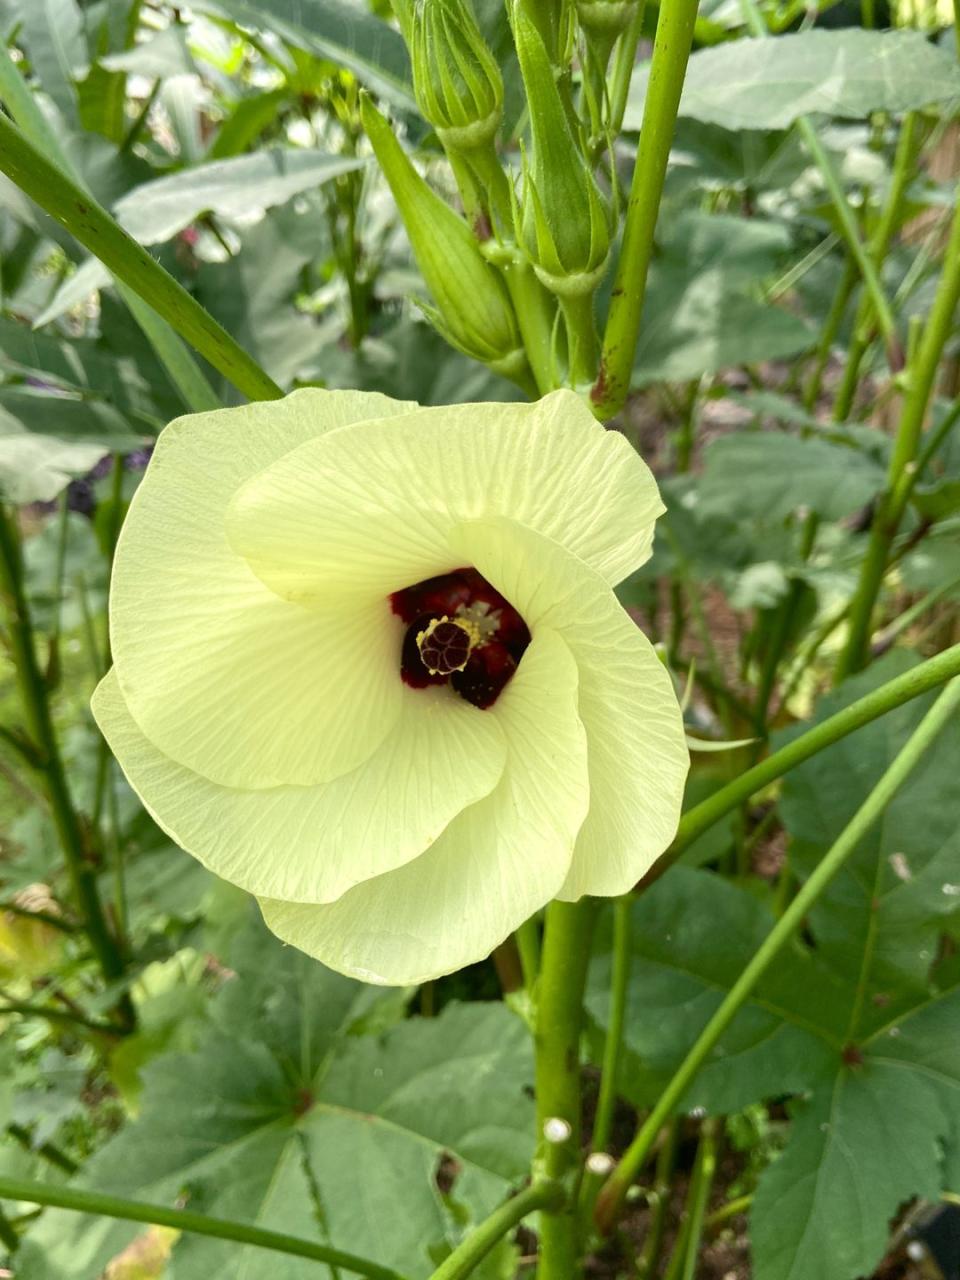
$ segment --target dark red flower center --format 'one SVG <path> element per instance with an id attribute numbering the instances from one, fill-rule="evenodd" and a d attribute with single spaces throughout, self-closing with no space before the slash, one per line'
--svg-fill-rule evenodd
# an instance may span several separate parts
<path id="1" fill-rule="evenodd" d="M 480 709 L 491 707 L 513 675 L 532 636 L 518 611 L 473 568 L 465 567 L 418 583 L 391 594 L 390 600 L 393 611 L 406 626 L 400 657 L 400 674 L 405 683 L 414 689 L 448 683 L 459 695 Z"/>

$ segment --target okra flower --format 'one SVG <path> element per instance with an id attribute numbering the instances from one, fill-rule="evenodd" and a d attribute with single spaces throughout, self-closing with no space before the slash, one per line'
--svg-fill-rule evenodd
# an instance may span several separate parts
<path id="1" fill-rule="evenodd" d="M 94 713 L 132 786 L 161 827 L 212 871 L 256 895 L 273 932 L 334 968 L 381 984 L 421 981 L 479 960 L 549 899 L 623 893 L 642 875 L 675 833 L 687 761 L 681 717 L 670 679 L 647 640 L 617 602 L 611 586 L 648 558 L 661 503 L 654 480 L 624 437 L 604 431 L 573 392 L 559 391 L 534 404 L 484 404 L 424 409 L 375 394 L 307 389 L 278 401 L 189 416 L 167 427 L 129 511 L 117 548 L 110 603 L 114 666 L 94 695 Z"/>

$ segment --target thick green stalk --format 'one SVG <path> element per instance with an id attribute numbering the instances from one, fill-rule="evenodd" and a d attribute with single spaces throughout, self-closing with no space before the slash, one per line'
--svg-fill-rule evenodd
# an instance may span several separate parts
<path id="1" fill-rule="evenodd" d="M 915 482 L 915 461 L 938 368 L 945 346 L 952 333 L 954 316 L 960 296 L 960 207 L 959 203 L 955 212 L 937 292 L 914 358 L 910 361 L 905 374 L 906 391 L 900 420 L 889 465 L 885 491 L 881 497 L 873 523 L 866 555 L 862 563 L 858 585 L 853 597 L 848 637 L 838 665 L 837 676 L 841 678 L 861 668 L 866 661 L 873 612 L 895 538 Z"/>
<path id="2" fill-rule="evenodd" d="M 777 921 L 696 1040 L 606 1184 L 598 1200 L 596 1214 L 599 1227 L 606 1232 L 612 1228 L 631 1183 L 641 1169 L 664 1122 L 671 1115 L 714 1048 L 760 980 L 802 924 L 814 903 L 870 830 L 880 820 L 893 798 L 939 735 L 960 709 L 960 677 L 950 682 L 859 809 Z"/>
<path id="3" fill-rule="evenodd" d="M 616 1098 L 617 1078 L 630 969 L 631 919 L 632 895 L 625 895 L 614 902 L 614 925 L 609 1016 L 603 1054 L 601 1079 L 592 1138 L 592 1150 L 604 1151 L 609 1141 Z"/>
<path id="4" fill-rule="evenodd" d="M 592 410 L 602 422 L 612 417 L 622 408 L 628 395 L 636 344 L 639 336 L 647 276 L 653 250 L 658 212 L 697 12 L 697 0 L 662 0 L 660 9 L 641 131 L 624 227 L 623 242 L 615 276 L 602 347 L 599 374 L 591 393 Z"/>
<path id="5" fill-rule="evenodd" d="M 244 394 L 253 399 L 281 398 L 282 390 L 190 294 L 87 193 L 43 155 L 8 118 L 0 114 L 0 170 L 102 262 L 124 284 L 143 299 Z"/>
<path id="6" fill-rule="evenodd" d="M 67 1186 L 52 1186 L 29 1180 L 0 1176 L 0 1199 L 14 1200 L 126 1220 L 169 1227 L 178 1230 L 231 1241 L 279 1253 L 315 1260 L 373 1280 L 404 1280 L 403 1276 L 394 1270 L 324 1244 L 243 1223 L 226 1220 L 183 1209 L 174 1209 Z"/>
<path id="7" fill-rule="evenodd" d="M 658 878 L 695 839 L 748 798 L 822 750 L 897 707 L 960 674 L 960 644 L 953 647 L 896 677 L 821 723 L 811 728 L 760 763 L 739 776 L 683 815 L 671 848 L 658 862 L 642 883 L 647 884 Z"/>
<path id="8" fill-rule="evenodd" d="M 580 1077 L 580 1042 L 583 1000 L 596 904 L 588 899 L 575 904 L 555 900 L 547 907 L 535 1025 L 537 1130 L 538 1146 L 533 1179 L 561 1183 L 565 1193 L 562 1207 L 541 1213 L 539 1280 L 575 1280 L 580 1273 L 580 1255 L 575 1207 L 576 1184 L 580 1161 L 581 1090 Z"/>
<path id="9" fill-rule="evenodd" d="M 96 876 L 79 818 L 73 805 L 51 715 L 45 682 L 37 657 L 33 628 L 23 583 L 23 568 L 19 537 L 13 513 L 0 503 L 0 596 L 7 616 L 9 645 L 28 733 L 38 758 L 40 776 L 63 853 L 73 892 L 93 951 L 105 980 L 109 983 L 122 976 L 124 967 L 118 944 L 109 930 L 97 887 Z M 125 1013 L 129 1021 L 132 1012 L 128 1007 Z"/>
<path id="10" fill-rule="evenodd" d="M 119 291 L 189 409 L 199 411 L 221 407 L 220 402 L 202 371 L 177 333 L 144 301 L 121 283 Z M 0 44 L 0 98 L 27 139 L 64 174 L 85 187 L 79 174 L 62 148 L 58 136 L 40 107 L 6 48 Z M 139 6 L 134 4 L 130 12 L 135 15 Z"/>
<path id="11" fill-rule="evenodd" d="M 538 1210 L 558 1209 L 564 1202 L 565 1194 L 562 1187 L 549 1181 L 540 1181 L 531 1185 L 504 1203 L 469 1235 L 432 1274 L 431 1280 L 465 1280 L 479 1265 L 495 1246 L 529 1214 Z"/>

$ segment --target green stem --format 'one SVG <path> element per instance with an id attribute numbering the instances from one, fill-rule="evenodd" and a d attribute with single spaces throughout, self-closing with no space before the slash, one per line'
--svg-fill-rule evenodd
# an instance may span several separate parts
<path id="1" fill-rule="evenodd" d="M 705 1226 L 708 1230 L 712 1230 L 721 1225 L 732 1217 L 745 1212 L 751 1205 L 753 1198 L 752 1193 L 729 1200 L 706 1218 Z"/>
<path id="2" fill-rule="evenodd" d="M 633 14 L 616 47 L 613 69 L 609 91 L 610 111 L 609 129 L 611 136 L 616 137 L 621 129 L 628 99 L 630 82 L 634 71 L 638 46 L 643 26 L 646 4 L 646 0 L 637 0 Z"/>
<path id="3" fill-rule="evenodd" d="M 623 242 L 614 282 L 603 341 L 599 376 L 591 392 L 592 410 L 602 422 L 614 416 L 626 403 L 642 314 L 648 270 L 652 256 L 658 212 L 698 7 L 697 0 L 663 0 L 660 8 L 640 137 L 624 228 Z"/>
<path id="4" fill-rule="evenodd" d="M 757 691 L 753 726 L 755 732 L 760 739 L 767 737 L 770 701 L 775 687 L 781 663 L 788 644 L 791 624 L 801 604 L 806 587 L 805 581 L 799 577 L 794 577 L 784 600 L 776 607 L 766 639 L 766 648 Z M 813 550 L 819 526 L 819 518 L 815 512 L 809 512 L 804 520 L 801 531 L 799 551 L 800 559 L 806 564 Z"/>
<path id="5" fill-rule="evenodd" d="M 897 617 L 878 637 L 873 646 L 873 653 L 876 657 L 887 651 L 898 637 L 945 596 L 960 587 L 960 576 L 941 584 L 926 594 L 918 601 Z"/>
<path id="6" fill-rule="evenodd" d="M 533 1184 L 508 1200 L 496 1210 L 465 1239 L 432 1274 L 431 1280 L 463 1280 L 472 1273 L 503 1237 L 507 1235 L 529 1214 L 538 1210 L 559 1209 L 565 1198 L 564 1190 L 558 1184 L 542 1180 Z"/>
<path id="7" fill-rule="evenodd" d="M 663 1241 L 672 1186 L 672 1179 L 679 1143 L 679 1123 L 674 1119 L 667 1126 L 656 1159 L 654 1186 L 651 1205 L 651 1216 L 641 1256 L 638 1261 L 638 1280 L 652 1280 L 656 1273 Z"/>
<path id="8" fill-rule="evenodd" d="M 518 256 L 499 265 L 513 304 L 530 366 L 540 393 L 544 394 L 560 386 L 558 379 L 559 366 L 554 347 L 554 330 L 555 308 L 549 296 L 530 266 Z"/>
<path id="9" fill-rule="evenodd" d="M 598 343 L 593 297 L 593 292 L 558 300 L 564 319 L 567 335 L 569 358 L 568 378 L 571 386 L 575 388 L 592 385 L 597 373 Z"/>
<path id="10" fill-rule="evenodd" d="M 697 1260 L 704 1228 L 705 1213 L 715 1174 L 717 1154 L 716 1122 L 713 1118 L 704 1122 L 696 1156 L 688 1196 L 685 1220 L 675 1247 L 675 1252 L 666 1271 L 664 1280 L 694 1280 Z"/>
<path id="11" fill-rule="evenodd" d="M 68 1175 L 72 1175 L 77 1172 L 79 1165 L 72 1158 L 51 1142 L 45 1140 L 35 1147 L 29 1130 L 21 1124 L 11 1122 L 7 1124 L 6 1131 L 23 1149 L 44 1159 Z"/>
<path id="12" fill-rule="evenodd" d="M 13 1224 L 0 1207 L 0 1242 L 11 1256 L 19 1247 L 20 1239 L 19 1235 Z"/>
<path id="13" fill-rule="evenodd" d="M 32 922 L 41 923 L 47 926 L 68 934 L 74 934 L 78 932 L 78 926 L 70 921 L 49 911 L 27 908 L 14 901 L 0 901 L 0 914 L 9 913 Z"/>
<path id="14" fill-rule="evenodd" d="M 821 173 L 848 248 L 856 263 L 890 354 L 891 368 L 900 368 L 899 345 L 893 312 L 883 290 L 877 270 L 861 239 L 854 215 L 831 157 L 821 143 L 815 127 L 807 117 L 800 117 L 797 122 L 798 131 Z"/>
<path id="15" fill-rule="evenodd" d="M 586 899 L 579 903 L 555 901 L 547 906 L 535 1028 L 537 1126 L 538 1146 L 535 1167 L 536 1178 L 560 1183 L 566 1191 L 563 1206 L 541 1214 L 539 1280 L 574 1280 L 580 1273 L 575 1197 L 580 1151 L 581 1095 L 580 1042 L 583 1000 L 596 904 Z"/>
<path id="16" fill-rule="evenodd" d="M 96 878 L 78 815 L 73 805 L 51 715 L 45 683 L 38 663 L 32 623 L 24 590 L 22 557 L 15 516 L 0 503 L 0 596 L 7 612 L 10 649 L 29 735 L 42 763 L 41 776 L 77 903 L 93 950 L 105 980 L 110 983 L 122 975 L 124 967 L 119 948 L 108 927 L 97 889 Z M 124 1012 L 128 1022 L 133 1013 L 128 1003 Z"/>
<path id="17" fill-rule="evenodd" d="M 592 1150 L 604 1151 L 609 1141 L 617 1092 L 617 1080 L 631 959 L 631 923 L 632 895 L 625 895 L 615 901 L 611 982 L 609 1018 L 603 1053 L 601 1081 L 592 1138 Z"/>
<path id="18" fill-rule="evenodd" d="M 647 884 L 658 878 L 695 839 L 747 799 L 820 751 L 897 707 L 960 674 L 960 643 L 893 679 L 804 733 L 682 815 L 675 839 L 669 850 L 642 883 Z"/>
<path id="19" fill-rule="evenodd" d="M 121 282 L 127 285 L 190 342 L 220 372 L 250 399 L 269 399 L 282 397 L 282 390 L 174 278 L 167 273 L 145 248 L 131 238 L 94 198 L 82 189 L 34 146 L 7 117 L 0 115 L 0 170 L 97 257 Z"/>
<path id="20" fill-rule="evenodd" d="M 515 932 L 515 936 L 526 990 L 532 992 L 538 975 L 540 964 L 540 944 L 539 923 L 537 917 L 533 916 L 522 924 Z"/>
<path id="21" fill-rule="evenodd" d="M 878 271 L 899 224 L 906 193 L 914 172 L 920 123 L 919 114 L 911 112 L 905 116 L 896 147 L 889 193 L 882 213 L 868 246 L 868 254 Z M 853 328 L 853 333 L 843 377 L 835 402 L 832 415 L 834 421 L 845 421 L 850 414 L 859 382 L 860 366 L 871 341 L 872 305 L 870 295 L 865 292 L 859 301 Z"/>
<path id="22" fill-rule="evenodd" d="M 696 1280 L 696 1265 L 700 1252 L 700 1241 L 703 1236 L 704 1223 L 713 1186 L 713 1178 L 717 1171 L 717 1120 L 705 1120 L 696 1157 L 696 1166 L 694 1172 L 694 1187 L 690 1199 L 690 1215 L 682 1280 Z"/>
<path id="23" fill-rule="evenodd" d="M 178 1230 L 231 1241 L 288 1255 L 306 1258 L 336 1266 L 371 1280 L 405 1280 L 401 1274 L 391 1269 L 324 1244 L 243 1223 L 217 1218 L 183 1209 L 173 1209 L 72 1187 L 51 1186 L 35 1181 L 0 1176 L 0 1198 L 44 1205 L 80 1212 L 168 1227 Z"/>
<path id="24" fill-rule="evenodd" d="M 869 795 L 778 920 L 708 1022 L 676 1072 L 606 1184 L 597 1203 L 597 1220 L 601 1230 L 610 1231 L 631 1183 L 641 1169 L 662 1125 L 681 1101 L 694 1078 L 759 981 L 803 923 L 814 903 L 870 830 L 881 819 L 892 799 L 960 707 L 960 677 L 949 683 Z"/>
<path id="25" fill-rule="evenodd" d="M 952 429 L 960 417 L 960 399 L 958 399 L 951 409 L 946 413 L 942 421 L 935 427 L 931 429 L 923 440 L 923 446 L 916 459 L 916 465 L 914 476 L 915 483 L 923 478 L 924 473 Z"/>
<path id="26" fill-rule="evenodd" d="M 4 1001 L 0 1006 L 0 1017 L 11 1015 L 40 1018 L 55 1023 L 80 1027 L 100 1035 L 115 1037 L 120 1034 L 120 1028 L 115 1024 L 95 1021 L 73 1011 L 19 1001 Z"/>
<path id="27" fill-rule="evenodd" d="M 905 374 L 906 394 L 889 466 L 885 491 L 881 497 L 871 530 L 870 540 L 852 603 L 849 633 L 836 672 L 840 679 L 863 666 L 866 660 L 873 613 L 894 540 L 915 482 L 916 467 L 914 462 L 922 436 L 923 426 L 943 350 L 952 333 L 954 315 L 960 295 L 960 208 L 956 209 L 937 292 L 916 353 Z"/>

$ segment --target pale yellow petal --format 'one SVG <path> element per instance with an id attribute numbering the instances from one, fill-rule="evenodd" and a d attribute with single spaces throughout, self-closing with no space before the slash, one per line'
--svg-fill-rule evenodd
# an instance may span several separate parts
<path id="1" fill-rule="evenodd" d="M 541 628 L 525 654 L 516 673 L 492 709 L 481 714 L 497 717 L 508 740 L 506 772 L 494 793 L 457 816 L 432 848 L 400 869 L 357 886 L 336 903 L 318 908 L 268 899 L 260 901 L 266 922 L 278 935 L 333 968 L 371 982 L 401 985 L 428 980 L 484 958 L 526 919 L 555 896 L 567 873 L 575 840 L 589 802 L 584 731 L 576 711 L 577 669 L 569 651 L 558 635 Z"/>
<path id="2" fill-rule="evenodd" d="M 470 404 L 418 410 L 384 429 L 376 422 L 359 423 L 345 432 L 308 442 L 249 481 L 237 495 L 227 516 L 230 540 L 263 579 L 284 597 L 300 601 L 321 597 L 333 587 L 388 593 L 459 566 L 447 542 L 453 526 L 466 519 L 504 515 L 557 540 L 614 584 L 650 557 L 654 522 L 663 509 L 653 475 L 623 436 L 603 428 L 576 394 L 559 390 L 535 404 Z"/>
<path id="3" fill-rule="evenodd" d="M 600 576 L 560 546 L 508 520 L 466 524 L 452 539 L 461 552 L 520 612 L 535 635 L 543 625 L 560 633 L 577 661 L 580 682 L 579 709 L 587 733 L 591 807 L 579 835 L 570 872 L 558 896 L 574 901 L 585 894 L 609 896 L 622 894 L 634 885 L 671 843 L 678 823 L 689 760 L 680 709 L 670 676 L 651 645 Z"/>
<path id="4" fill-rule="evenodd" d="M 400 712 L 400 688 L 396 673 L 397 625 L 376 595 L 352 601 L 348 611 L 328 603 L 309 612 L 266 588 L 227 543 L 224 512 L 240 485 L 304 442 L 375 415 L 381 420 L 409 412 L 412 406 L 375 394 L 309 390 L 275 401 L 186 417 L 171 424 L 161 435 L 148 471 L 134 498 L 119 540 L 111 590 L 111 638 L 119 682 L 131 714 L 152 742 L 173 759 L 221 784 L 253 787 L 312 782 L 350 770 L 376 749 Z"/>
<path id="5" fill-rule="evenodd" d="M 502 774 L 507 747 L 499 719 L 468 704 L 445 687 L 416 691 L 404 688 L 402 715 L 377 751 L 359 769 L 321 786 L 244 791 L 217 785 L 172 761 L 143 736 L 126 706 L 113 671 L 99 685 L 92 703 L 96 719 L 130 782 L 155 820 L 180 845 L 215 873 L 249 891 L 304 902 L 330 902 L 361 881 L 389 871 L 422 853 L 460 811 L 492 792 Z"/>

